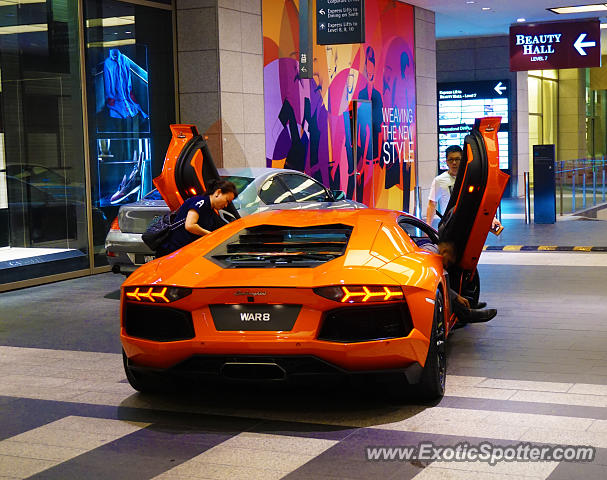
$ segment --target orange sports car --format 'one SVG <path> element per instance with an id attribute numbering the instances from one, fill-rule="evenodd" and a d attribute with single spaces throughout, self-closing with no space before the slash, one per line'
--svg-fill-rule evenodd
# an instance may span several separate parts
<path id="1" fill-rule="evenodd" d="M 121 292 L 121 335 L 125 371 L 130 384 L 139 391 L 162 389 L 172 376 L 211 376 L 244 379 L 280 380 L 310 375 L 350 375 L 369 374 L 389 380 L 396 388 L 416 384 L 417 394 L 428 400 L 444 394 L 446 371 L 445 340 L 457 320 L 451 313 L 448 279 L 440 256 L 423 248 L 424 244 L 439 242 L 437 232 L 423 221 L 402 212 L 372 209 L 344 210 L 284 210 L 259 213 L 236 220 L 177 251 L 140 267 L 124 282 Z M 509 176 L 500 171 L 497 153 L 498 117 L 479 120 L 475 129 L 467 138 L 448 214 L 440 233 L 456 239 L 460 290 L 474 278 L 477 262 Z"/>
<path id="2" fill-rule="evenodd" d="M 451 319 L 446 278 L 440 257 L 419 247 L 415 241 L 437 241 L 436 232 L 419 219 L 400 212 L 371 209 L 352 210 L 277 211 L 255 214 L 235 221 L 172 254 L 140 267 L 123 283 L 121 303 L 122 323 L 121 333 L 127 377 L 133 387 L 139 391 L 152 390 L 165 384 L 167 375 L 213 375 L 231 378 L 276 380 L 312 374 L 368 374 L 388 376 L 403 384 L 419 383 L 419 392 L 426 398 L 436 398 L 444 393 L 446 366 L 444 341 L 455 319 Z"/>

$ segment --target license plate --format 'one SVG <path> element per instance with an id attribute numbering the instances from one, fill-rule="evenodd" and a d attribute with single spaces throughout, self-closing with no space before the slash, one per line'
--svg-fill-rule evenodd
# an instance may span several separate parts
<path id="1" fill-rule="evenodd" d="M 301 305 L 291 305 L 247 304 L 227 305 L 218 304 L 209 306 L 216 330 L 221 331 L 291 331 L 301 309 Z"/>
<path id="2" fill-rule="evenodd" d="M 156 258 L 154 255 L 135 254 L 134 259 L 134 263 L 137 265 L 141 265 L 153 260 Z"/>

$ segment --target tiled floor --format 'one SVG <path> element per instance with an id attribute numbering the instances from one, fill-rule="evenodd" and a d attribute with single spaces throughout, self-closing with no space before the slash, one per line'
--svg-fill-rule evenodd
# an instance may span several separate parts
<path id="1" fill-rule="evenodd" d="M 0 478 L 73 479 L 322 479 L 551 479 L 607 479 L 607 285 L 607 255 L 594 253 L 484 253 L 480 270 L 484 300 L 498 308 L 499 315 L 490 322 L 456 330 L 449 341 L 449 370 L 447 394 L 437 406 L 392 402 L 381 390 L 319 384 L 313 388 L 258 385 L 230 386 L 209 385 L 179 396 L 143 395 L 134 392 L 125 380 L 117 337 L 119 277 L 108 274 L 2 294 L 0 308 Z M 596 458 L 591 462 L 488 462 L 367 460 L 367 447 L 410 447 L 423 442 L 446 446 L 488 443 L 505 446 L 527 443 L 595 446 Z"/>

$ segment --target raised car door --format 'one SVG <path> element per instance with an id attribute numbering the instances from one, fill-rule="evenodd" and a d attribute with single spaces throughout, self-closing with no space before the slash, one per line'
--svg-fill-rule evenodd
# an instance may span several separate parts
<path id="1" fill-rule="evenodd" d="M 481 252 L 507 183 L 509 176 L 499 169 L 498 142 L 497 138 L 501 117 L 485 117 L 476 120 L 474 128 L 465 138 L 462 158 L 451 197 L 439 226 L 439 236 L 441 241 L 450 241 L 455 244 L 458 266 L 465 271 L 475 271 Z"/>
<path id="2" fill-rule="evenodd" d="M 211 180 L 219 180 L 220 176 L 215 165 L 207 144 L 194 125 L 177 124 L 179 125 L 171 125 L 172 138 L 166 155 L 161 175 L 155 178 L 153 182 L 172 212 L 177 209 L 187 198 L 206 193 L 207 185 Z M 240 219 L 240 215 L 231 203 L 225 209 L 235 217 Z"/>

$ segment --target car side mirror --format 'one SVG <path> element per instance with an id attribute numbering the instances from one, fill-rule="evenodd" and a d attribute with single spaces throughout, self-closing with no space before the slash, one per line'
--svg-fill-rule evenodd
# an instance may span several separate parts
<path id="1" fill-rule="evenodd" d="M 331 190 L 331 194 L 334 200 L 337 201 L 346 199 L 346 195 L 344 191 L 340 190 Z"/>

